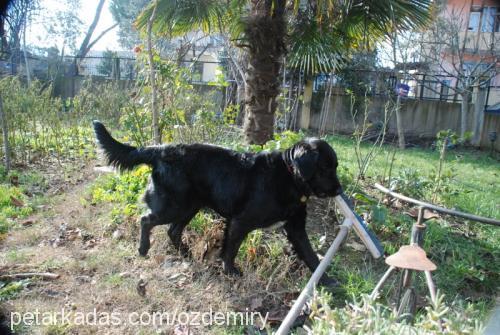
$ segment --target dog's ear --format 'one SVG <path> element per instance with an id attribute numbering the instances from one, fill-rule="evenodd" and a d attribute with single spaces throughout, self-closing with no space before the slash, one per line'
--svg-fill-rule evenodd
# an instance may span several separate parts
<path id="1" fill-rule="evenodd" d="M 314 174 L 316 170 L 318 158 L 319 155 L 317 150 L 313 149 L 310 144 L 306 143 L 299 143 L 294 146 L 292 155 L 292 159 L 293 165 L 300 175 L 303 180 L 307 180 L 311 179 Z"/>

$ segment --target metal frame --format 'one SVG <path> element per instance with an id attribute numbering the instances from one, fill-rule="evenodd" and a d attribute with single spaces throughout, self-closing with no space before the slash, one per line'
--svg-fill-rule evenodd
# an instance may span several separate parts
<path id="1" fill-rule="evenodd" d="M 347 236 L 352 227 L 363 242 L 374 258 L 380 258 L 383 254 L 383 248 L 373 233 L 370 232 L 362 218 L 355 213 L 351 204 L 345 194 L 334 197 L 334 201 L 345 218 L 336 237 L 322 260 L 314 272 L 299 296 L 281 324 L 275 335 L 284 335 L 289 334 L 289 331 L 295 320 L 299 315 L 304 305 L 312 296 L 313 290 L 343 242 Z"/>

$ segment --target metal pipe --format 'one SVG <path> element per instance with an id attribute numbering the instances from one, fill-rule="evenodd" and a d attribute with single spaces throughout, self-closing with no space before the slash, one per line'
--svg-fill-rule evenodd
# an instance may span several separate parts
<path id="1" fill-rule="evenodd" d="M 498 226 L 500 226 L 500 220 L 478 216 L 453 210 L 438 206 L 425 202 L 408 197 L 392 191 L 381 185 L 375 182 L 374 187 L 382 192 L 400 200 L 417 205 L 422 206 L 428 209 L 432 210 L 446 214 L 461 217 L 470 220 L 488 224 Z"/>
<path id="2" fill-rule="evenodd" d="M 311 296 L 312 291 L 331 262 L 335 254 L 346 237 L 352 225 L 352 221 L 348 218 L 346 218 L 340 227 L 340 231 L 320 263 L 314 272 L 306 285 L 276 332 L 275 335 L 285 335 L 289 334 L 289 330 L 300 313 L 304 305 Z"/>
<path id="3" fill-rule="evenodd" d="M 430 271 L 425 271 L 425 274 L 427 285 L 428 286 L 432 302 L 435 306 L 436 302 L 436 288 L 434 283 L 432 279 L 432 276 Z"/>
<path id="4" fill-rule="evenodd" d="M 397 268 L 394 266 L 390 266 L 383 276 L 379 281 L 376 286 L 373 290 L 370 296 L 372 299 L 376 299 L 378 295 L 378 293 L 380 289 L 387 280 L 392 272 Z"/>

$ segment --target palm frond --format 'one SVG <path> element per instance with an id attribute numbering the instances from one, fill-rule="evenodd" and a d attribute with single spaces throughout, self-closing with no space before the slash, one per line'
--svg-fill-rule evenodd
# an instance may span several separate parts
<path id="1" fill-rule="evenodd" d="M 153 23 L 152 29 L 155 34 L 162 35 L 179 36 L 195 30 L 201 30 L 207 33 L 217 32 L 231 26 L 231 19 L 238 16 L 232 12 L 239 9 L 238 5 L 243 0 L 232 0 L 229 6 L 228 3 L 216 0 L 158 0 L 156 5 L 157 9 L 156 17 Z M 137 18 L 135 22 L 136 27 L 141 30 L 145 29 L 148 21 L 152 14 L 156 1 L 152 1 Z"/>
<path id="2" fill-rule="evenodd" d="M 290 42 L 290 46 L 287 60 L 290 67 L 298 69 L 302 71 L 307 75 L 313 75 L 319 73 L 329 73 L 339 69 L 345 60 L 345 51 L 342 38 L 333 31 L 321 31 L 317 22 L 314 18 L 302 20 L 294 24 L 289 38 Z"/>
<path id="3" fill-rule="evenodd" d="M 369 39 L 372 35 L 376 38 L 382 35 L 386 35 L 394 30 L 399 31 L 417 29 L 425 27 L 430 21 L 433 4 L 432 0 L 357 0 L 342 2 L 330 9 L 323 9 L 332 15 L 336 15 L 337 20 L 330 20 L 327 22 L 336 22 L 338 27 L 341 26 L 345 27 L 345 31 L 354 34 L 352 37 L 357 38 L 363 37 Z M 339 2 L 334 0 L 332 2 Z"/>

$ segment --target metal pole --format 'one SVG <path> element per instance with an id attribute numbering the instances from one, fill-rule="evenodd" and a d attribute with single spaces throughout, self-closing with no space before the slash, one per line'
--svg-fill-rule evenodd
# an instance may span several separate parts
<path id="1" fill-rule="evenodd" d="M 432 279 L 432 276 L 430 271 L 425 271 L 425 274 L 427 285 L 428 286 L 432 302 L 434 305 L 436 302 L 436 288 L 434 283 Z"/>
<path id="2" fill-rule="evenodd" d="M 288 335 L 291 327 L 301 311 L 304 305 L 311 296 L 312 291 L 331 262 L 335 254 L 346 237 L 352 225 L 352 221 L 348 218 L 346 218 L 340 227 L 340 231 L 320 263 L 314 272 L 306 285 L 278 329 L 275 335 Z"/>
<path id="3" fill-rule="evenodd" d="M 378 295 L 378 293 L 380 289 L 389 277 L 390 275 L 396 268 L 395 266 L 390 266 L 383 276 L 379 281 L 376 286 L 373 290 L 370 296 L 372 299 L 376 299 Z"/>
<path id="4" fill-rule="evenodd" d="M 392 191 L 381 185 L 375 182 L 374 186 L 379 190 L 393 197 L 401 200 L 406 202 L 425 207 L 425 208 L 446 214 L 461 217 L 470 220 L 484 223 L 492 225 L 500 226 L 500 220 L 493 219 L 470 214 L 448 209 L 428 203 L 411 198 Z"/>

